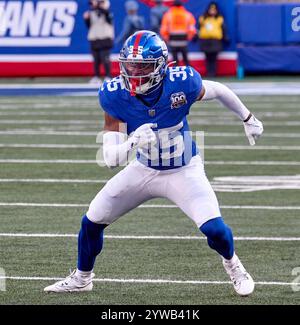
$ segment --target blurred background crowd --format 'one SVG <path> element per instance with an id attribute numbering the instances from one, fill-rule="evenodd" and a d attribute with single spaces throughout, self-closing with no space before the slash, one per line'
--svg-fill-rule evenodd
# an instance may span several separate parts
<path id="1" fill-rule="evenodd" d="M 2 1 L 0 5 L 0 77 L 76 76 L 90 76 L 89 83 L 97 83 L 109 79 L 118 74 L 118 53 L 127 37 L 138 30 L 148 29 L 160 34 L 167 44 L 170 52 L 170 61 L 175 61 L 180 65 L 191 65 L 204 75 L 209 77 L 224 76 L 237 76 L 242 79 L 245 74 L 267 74 L 271 73 L 296 74 L 300 73 L 300 0 L 294 0 L 156 0 L 73 0 L 52 2 L 40 0 Z"/>

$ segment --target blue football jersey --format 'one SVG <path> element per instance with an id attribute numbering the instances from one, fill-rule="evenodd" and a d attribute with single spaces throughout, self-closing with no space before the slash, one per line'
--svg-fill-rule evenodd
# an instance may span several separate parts
<path id="1" fill-rule="evenodd" d="M 202 88 L 202 80 L 200 74 L 191 67 L 186 67 L 171 67 L 167 69 L 166 75 L 162 82 L 162 90 L 159 100 L 153 105 L 149 106 L 135 96 L 131 96 L 129 92 L 126 90 L 121 76 L 114 78 L 110 81 L 103 84 L 99 92 L 99 98 L 100 104 L 104 111 L 113 117 L 127 124 L 127 134 L 129 135 L 133 132 L 140 126 L 146 123 L 156 123 L 158 127 L 153 129 L 157 136 L 157 143 L 148 148 L 137 150 L 137 159 L 146 166 L 156 169 L 161 170 L 177 168 L 188 164 L 192 157 L 196 155 L 198 151 L 189 131 L 189 126 L 186 118 L 189 113 L 191 105 L 197 100 Z"/>

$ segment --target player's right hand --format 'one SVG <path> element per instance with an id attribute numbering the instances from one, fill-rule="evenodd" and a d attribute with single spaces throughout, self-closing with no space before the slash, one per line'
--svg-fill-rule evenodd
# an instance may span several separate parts
<path id="1" fill-rule="evenodd" d="M 132 148 L 141 148 L 149 145 L 150 144 L 154 144 L 156 141 L 156 136 L 153 130 L 151 129 L 157 127 L 157 123 L 147 123 L 142 125 L 134 131 L 133 136 L 132 134 L 131 140 Z"/>

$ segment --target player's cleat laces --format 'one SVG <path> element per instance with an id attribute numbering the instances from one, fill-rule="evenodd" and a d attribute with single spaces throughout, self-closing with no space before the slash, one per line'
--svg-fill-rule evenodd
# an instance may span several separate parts
<path id="1" fill-rule="evenodd" d="M 233 259 L 233 261 L 227 261 L 223 259 L 223 263 L 224 267 L 232 282 L 235 290 L 239 295 L 243 296 L 247 296 L 251 294 L 254 290 L 255 285 L 253 280 L 249 273 L 247 272 L 240 261 L 236 255 L 235 255 Z"/>
<path id="2" fill-rule="evenodd" d="M 88 277 L 85 279 L 76 275 L 76 271 L 75 269 L 72 273 L 63 280 L 57 282 L 52 285 L 45 287 L 44 290 L 46 292 L 64 293 L 69 292 L 76 292 L 91 291 L 93 287 L 93 284 L 92 279 L 94 278 L 95 274 L 93 273 Z"/>

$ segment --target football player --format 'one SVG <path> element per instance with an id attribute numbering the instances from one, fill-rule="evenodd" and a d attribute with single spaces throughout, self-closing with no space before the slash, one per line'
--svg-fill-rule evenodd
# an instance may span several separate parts
<path id="1" fill-rule="evenodd" d="M 110 179 L 92 201 L 87 212 L 83 217 L 78 238 L 78 260 L 77 269 L 63 280 L 45 288 L 45 292 L 66 292 L 89 291 L 93 288 L 93 270 L 96 257 L 102 250 L 104 229 L 123 215 L 148 200 L 154 198 L 166 198 L 172 201 L 190 218 L 194 221 L 199 229 L 207 238 L 208 246 L 220 254 L 225 269 L 232 281 L 235 291 L 242 296 L 247 296 L 254 291 L 254 281 L 243 265 L 235 252 L 232 232 L 229 226 L 224 223 L 215 194 L 205 174 L 203 163 L 196 146 L 190 135 L 187 119 L 192 104 L 198 101 L 218 100 L 239 117 L 243 124 L 251 146 L 263 131 L 263 126 L 230 89 L 220 83 L 201 79 L 201 75 L 191 67 L 168 67 L 168 51 L 166 45 L 156 33 L 149 31 L 138 31 L 127 39 L 120 53 L 120 76 L 104 83 L 99 92 L 99 99 L 105 115 L 103 150 L 106 166 L 113 167 L 124 164 L 133 150 L 137 150 L 137 158 L 129 163 L 123 170 Z"/>

